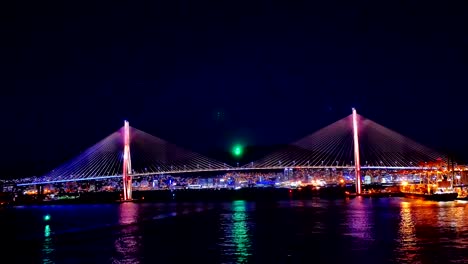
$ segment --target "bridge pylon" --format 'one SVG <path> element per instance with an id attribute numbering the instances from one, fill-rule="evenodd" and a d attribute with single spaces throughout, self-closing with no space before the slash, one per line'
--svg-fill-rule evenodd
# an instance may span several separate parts
<path id="1" fill-rule="evenodd" d="M 130 143 L 130 134 L 129 123 L 128 121 L 124 121 L 124 142 L 123 165 L 123 200 L 126 201 L 132 200 L 132 185 L 131 166 Z"/>
<path id="2" fill-rule="evenodd" d="M 354 155 L 355 168 L 356 184 L 355 182 L 356 189 L 356 193 L 359 194 L 361 193 L 361 176 L 360 169 L 361 171 L 360 160 L 359 145 L 358 126 L 357 113 L 355 108 L 352 108 L 352 115 L 353 135 Z"/>

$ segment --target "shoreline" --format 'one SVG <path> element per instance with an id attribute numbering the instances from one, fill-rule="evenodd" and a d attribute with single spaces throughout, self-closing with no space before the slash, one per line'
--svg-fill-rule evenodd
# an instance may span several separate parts
<path id="1" fill-rule="evenodd" d="M 372 198 L 391 197 L 398 197 L 402 196 L 398 191 L 387 192 L 380 192 L 364 193 L 359 195 L 353 194 L 353 187 L 339 186 L 317 188 L 313 187 L 307 187 L 294 189 L 284 188 L 271 188 L 267 187 L 257 188 L 245 188 L 236 190 L 232 189 L 195 189 L 173 190 L 161 190 L 133 191 L 133 201 L 125 201 L 121 200 L 121 192 L 89 192 L 85 193 L 65 194 L 68 196 L 74 196 L 78 198 L 64 199 L 44 200 L 45 196 L 37 195 L 22 195 L 17 197 L 15 201 L 8 202 L 9 206 L 41 205 L 89 204 L 115 203 L 130 202 L 140 203 L 147 202 L 167 202 L 171 201 L 184 202 L 203 202 L 207 201 L 214 202 L 222 202 L 238 200 L 255 201 L 262 201 L 295 200 L 318 198 L 329 199 L 348 199 L 358 197 Z"/>

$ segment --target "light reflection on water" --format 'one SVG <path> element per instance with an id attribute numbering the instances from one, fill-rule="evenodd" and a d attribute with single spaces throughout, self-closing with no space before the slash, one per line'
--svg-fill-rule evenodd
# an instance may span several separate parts
<path id="1" fill-rule="evenodd" d="M 466 250 L 468 243 L 468 227 L 467 223 L 468 219 L 468 209 L 466 205 L 458 202 L 436 202 L 417 200 L 401 201 L 401 207 L 399 231 L 399 235 L 396 240 L 397 244 L 395 248 L 396 256 L 399 263 L 420 263 L 437 262 L 441 263 L 452 262 L 457 263 L 459 260 L 449 260 L 458 255 L 460 249 Z"/>
<path id="2" fill-rule="evenodd" d="M 399 262 L 404 262 L 410 260 L 414 263 L 420 263 L 418 259 L 416 259 L 419 248 L 417 244 L 416 229 L 411 209 L 411 204 L 404 200 L 401 204 L 400 221 L 398 233 L 399 233 L 397 240 L 398 244 L 396 248 L 396 255 Z"/>
<path id="3" fill-rule="evenodd" d="M 372 205 L 370 204 L 365 205 L 362 197 L 357 197 L 357 198 L 348 203 L 349 207 L 345 224 L 349 232 L 344 234 L 346 234 L 359 239 L 370 240 L 374 239 L 372 232 L 375 224 L 372 220 L 371 214 L 373 210 L 366 210 L 366 206 L 367 207 Z"/>
<path id="4" fill-rule="evenodd" d="M 46 264 L 49 263 L 55 263 L 53 259 L 53 254 L 55 250 L 54 248 L 53 241 L 51 235 L 51 230 L 50 225 L 45 225 L 44 230 L 44 238 L 42 250 L 42 263 Z"/>
<path id="5" fill-rule="evenodd" d="M 297 263 L 313 254 L 315 263 L 464 263 L 468 256 L 468 203 L 454 202 L 441 203 L 398 198 L 386 199 L 355 199 L 346 200 L 313 200 L 260 203 L 240 201 L 212 205 L 191 203 L 149 204 L 126 203 L 111 205 L 12 208 L 8 211 L 0 211 L 0 223 L 20 231 L 23 226 L 28 229 L 18 234 L 34 231 L 34 244 L 15 242 L 16 247 L 22 247 L 27 254 L 18 255 L 8 251 L 5 256 L 17 257 L 20 263 L 175 263 L 184 263 L 201 261 L 206 264 L 213 263 L 259 263 Z M 42 215 L 50 211 L 53 218 L 45 223 Z"/>
<path id="6" fill-rule="evenodd" d="M 245 201 L 240 200 L 232 202 L 232 213 L 222 214 L 221 224 L 221 228 L 224 232 L 220 240 L 222 241 L 220 245 L 222 247 L 223 255 L 228 257 L 234 255 L 236 256 L 236 263 L 247 263 L 249 255 L 252 255 L 251 248 L 252 245 L 251 240 L 250 227 L 246 203 Z M 226 263 L 231 263 L 230 260 Z"/>
<path id="7" fill-rule="evenodd" d="M 122 229 L 119 233 L 114 242 L 116 254 L 112 259 L 112 263 L 140 263 L 140 250 L 142 246 L 142 238 L 139 231 L 139 225 L 134 224 L 138 222 L 139 204 L 133 203 L 121 203 L 119 209 L 119 223 L 122 227 Z"/>

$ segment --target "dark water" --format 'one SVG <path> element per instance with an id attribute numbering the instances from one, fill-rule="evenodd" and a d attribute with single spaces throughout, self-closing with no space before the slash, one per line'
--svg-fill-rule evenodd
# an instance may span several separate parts
<path id="1" fill-rule="evenodd" d="M 399 198 L 369 199 L 356 198 L 351 200 L 322 200 L 286 201 L 266 203 L 239 201 L 224 203 L 170 203 L 78 205 L 19 207 L 0 210 L 0 221 L 3 231 L 1 258 L 9 263 L 468 263 L 468 202 L 449 202 L 441 203 Z M 44 221 L 44 215 L 50 215 L 50 221 Z"/>

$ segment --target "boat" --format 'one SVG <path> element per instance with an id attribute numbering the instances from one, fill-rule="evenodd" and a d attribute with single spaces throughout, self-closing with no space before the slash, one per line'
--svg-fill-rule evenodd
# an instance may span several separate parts
<path id="1" fill-rule="evenodd" d="M 400 193 L 396 192 L 388 191 L 365 191 L 359 194 L 355 193 L 351 193 L 346 191 L 345 194 L 346 197 L 350 198 L 354 198 L 360 196 L 360 197 L 371 198 L 376 198 L 393 197 L 397 197 L 401 196 Z"/>
<path id="2" fill-rule="evenodd" d="M 441 192 L 427 193 L 407 192 L 402 192 L 406 198 L 421 198 L 425 200 L 438 201 L 453 201 L 457 198 L 458 194 L 453 192 Z"/>
<path id="3" fill-rule="evenodd" d="M 408 184 L 407 182 L 403 182 L 401 188 L 401 192 L 405 197 L 410 198 L 420 198 L 425 200 L 438 201 L 454 201 L 458 196 L 458 194 L 446 181 L 442 181 L 434 184 Z"/>

